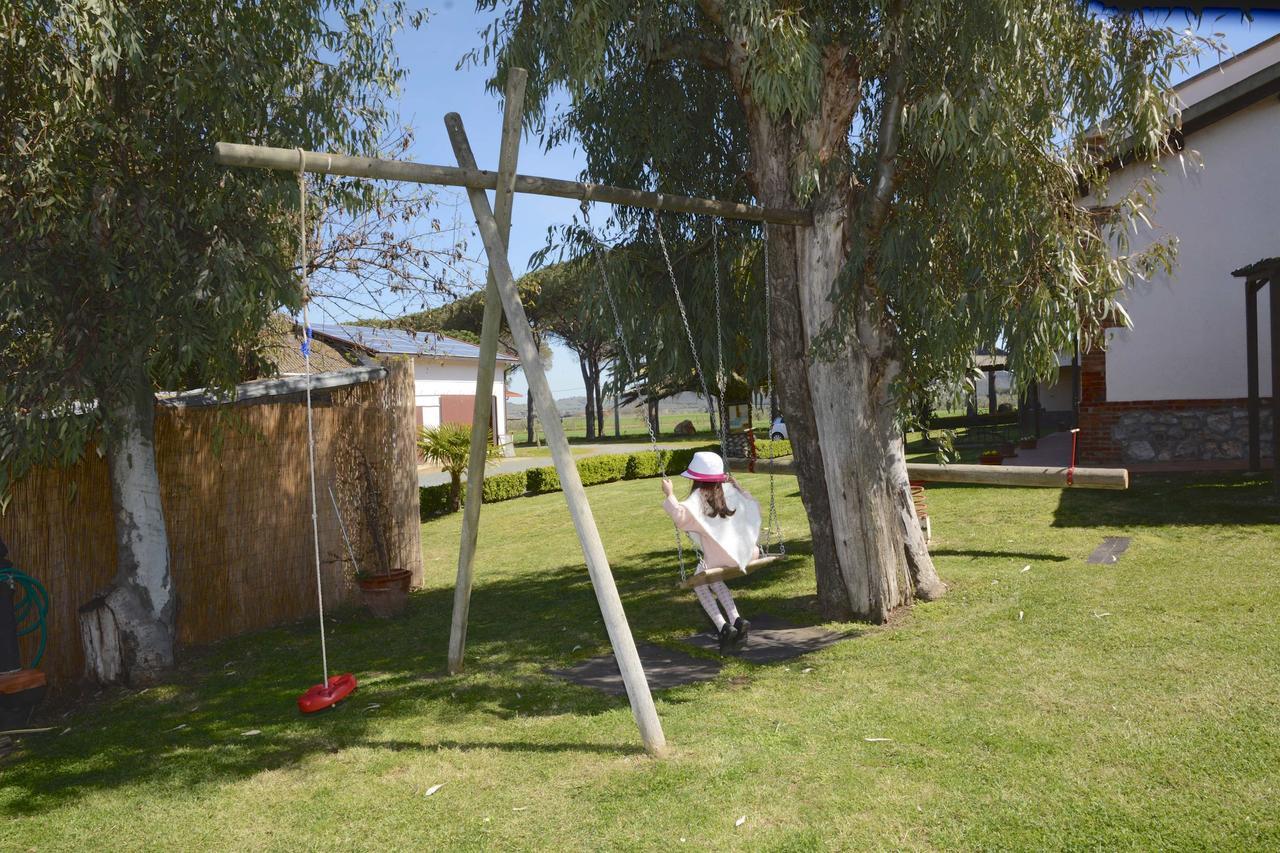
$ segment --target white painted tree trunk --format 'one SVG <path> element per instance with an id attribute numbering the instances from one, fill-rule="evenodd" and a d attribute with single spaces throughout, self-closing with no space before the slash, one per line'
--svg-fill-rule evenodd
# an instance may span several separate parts
<path id="1" fill-rule="evenodd" d="M 173 665 L 176 604 L 169 569 L 168 546 L 154 446 L 154 400 L 144 373 L 139 372 L 134 393 L 126 400 L 107 409 L 106 450 L 116 523 L 117 573 L 112 585 L 80 609 L 80 620 L 87 675 L 101 683 L 148 684 Z"/>

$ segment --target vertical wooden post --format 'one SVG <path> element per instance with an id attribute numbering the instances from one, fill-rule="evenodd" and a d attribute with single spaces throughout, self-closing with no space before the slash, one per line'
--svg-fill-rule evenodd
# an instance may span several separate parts
<path id="1" fill-rule="evenodd" d="M 555 404 L 525 312 L 520 300 L 503 242 L 485 192 L 480 189 L 468 189 L 468 195 L 502 302 L 503 308 L 542 421 L 545 434 L 560 479 L 563 492 L 584 553 L 588 570 L 635 718 L 646 750 L 653 755 L 665 752 L 665 738 L 638 654 L 579 474 L 556 409 Z M 459 115 L 451 112 L 445 120 L 459 166 L 464 169 L 475 169 L 475 162 Z"/>
<path id="2" fill-rule="evenodd" d="M 1246 292 L 1246 342 L 1248 413 L 1248 458 L 1249 472 L 1261 472 L 1260 433 L 1259 347 L 1258 342 L 1258 294 L 1263 282 L 1249 279 L 1245 284 Z"/>
<path id="3" fill-rule="evenodd" d="M 1272 437 L 1273 479 L 1276 496 L 1280 498 L 1280 288 L 1275 277 L 1269 280 L 1270 334 L 1272 422 Z"/>
<path id="4" fill-rule="evenodd" d="M 493 388 L 493 379 L 502 314 L 502 305 L 493 270 L 489 268 L 482 324 L 463 518 L 448 653 L 448 672 L 456 674 L 463 669 L 470 601 L 473 582 L 473 567 L 482 499 Z M 523 68 L 511 68 L 507 79 L 494 215 L 504 252 L 509 238 L 527 73 Z"/>

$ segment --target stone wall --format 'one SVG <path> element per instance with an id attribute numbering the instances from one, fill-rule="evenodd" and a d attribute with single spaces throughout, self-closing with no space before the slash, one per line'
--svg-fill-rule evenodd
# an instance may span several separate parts
<path id="1" fill-rule="evenodd" d="M 1246 400 L 1174 400 L 1107 403 L 1081 406 L 1081 431 L 1080 464 L 1123 464 L 1198 461 L 1235 461 L 1248 459 L 1248 421 Z M 1264 398 L 1261 413 L 1261 449 L 1263 458 L 1272 456 L 1272 406 Z"/>

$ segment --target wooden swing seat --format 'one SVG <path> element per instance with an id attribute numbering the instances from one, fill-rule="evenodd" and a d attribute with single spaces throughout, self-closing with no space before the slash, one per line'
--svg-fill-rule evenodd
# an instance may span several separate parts
<path id="1" fill-rule="evenodd" d="M 715 568 L 693 574 L 676 584 L 678 589 L 687 590 L 695 587 L 720 581 L 727 581 L 741 578 L 775 562 L 783 558 L 782 554 L 763 556 L 749 562 L 744 570 L 735 566 L 722 568 Z"/>

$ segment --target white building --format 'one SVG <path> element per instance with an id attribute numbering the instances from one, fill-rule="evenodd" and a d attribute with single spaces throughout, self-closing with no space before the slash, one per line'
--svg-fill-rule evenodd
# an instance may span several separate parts
<path id="1" fill-rule="evenodd" d="M 418 426 L 434 427 L 444 423 L 472 424 L 479 353 L 478 346 L 436 333 L 419 333 L 341 324 L 315 324 L 313 328 L 314 335 L 339 348 L 355 353 L 365 360 L 374 360 L 383 356 L 409 356 L 414 359 L 417 417 Z M 495 443 L 504 447 L 510 446 L 506 412 L 506 373 L 519 363 L 515 356 L 500 352 L 496 360 L 492 387 L 491 428 Z"/>
<path id="2" fill-rule="evenodd" d="M 1183 157 L 1165 156 L 1162 175 L 1143 163 L 1124 166 L 1113 173 L 1109 195 L 1119 197 L 1143 179 L 1154 178 L 1158 185 L 1151 230 L 1140 230 L 1129 250 L 1134 251 L 1171 235 L 1179 240 L 1175 271 L 1138 285 L 1120 299 L 1134 328 L 1108 328 L 1106 350 L 1085 354 L 1081 360 L 1080 391 L 1081 462 L 1093 463 L 1157 463 L 1244 459 L 1247 449 L 1245 283 L 1231 272 L 1280 252 L 1280 39 L 1275 37 L 1181 83 Z M 1270 455 L 1268 397 L 1273 395 L 1268 355 L 1271 344 L 1264 319 L 1259 331 L 1263 455 Z M 1259 317 L 1268 317 L 1268 287 L 1259 294 Z"/>

